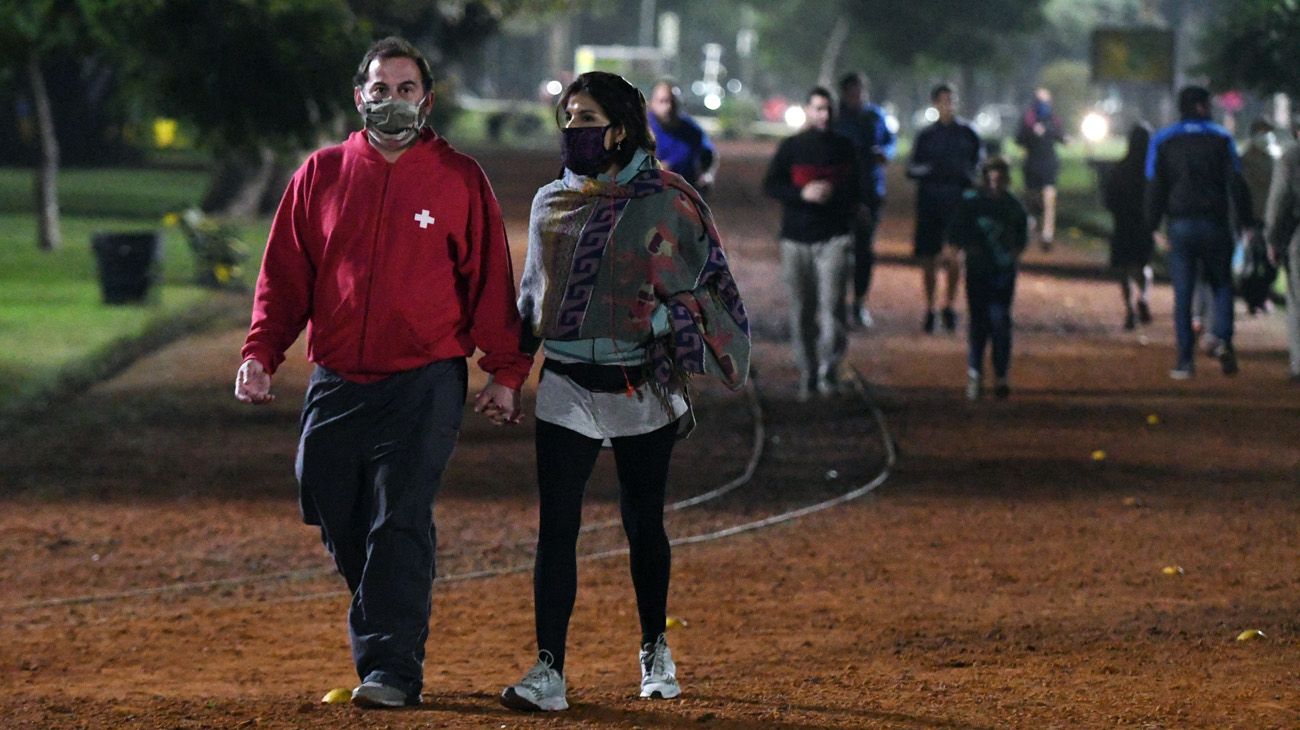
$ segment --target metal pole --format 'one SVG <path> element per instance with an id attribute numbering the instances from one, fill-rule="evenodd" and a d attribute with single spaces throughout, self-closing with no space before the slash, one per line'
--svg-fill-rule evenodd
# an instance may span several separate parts
<path id="1" fill-rule="evenodd" d="M 656 0 L 641 0 L 639 22 L 639 45 L 642 47 L 650 47 L 655 45 L 654 38 L 655 32 L 656 4 Z"/>

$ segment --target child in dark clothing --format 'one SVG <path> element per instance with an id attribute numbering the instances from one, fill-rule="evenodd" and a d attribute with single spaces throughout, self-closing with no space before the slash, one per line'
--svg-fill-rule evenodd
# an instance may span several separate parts
<path id="1" fill-rule="evenodd" d="M 982 186 L 964 194 L 948 235 L 951 243 L 965 252 L 967 302 L 970 317 L 967 398 L 977 400 L 983 393 L 983 363 L 986 346 L 991 338 L 996 396 L 1001 399 L 1010 395 L 1008 376 L 1011 351 L 1011 306 L 1014 294 L 1017 261 L 1028 242 L 1028 223 L 1025 208 L 1008 190 L 1009 166 L 1003 158 L 993 157 L 981 166 Z"/>

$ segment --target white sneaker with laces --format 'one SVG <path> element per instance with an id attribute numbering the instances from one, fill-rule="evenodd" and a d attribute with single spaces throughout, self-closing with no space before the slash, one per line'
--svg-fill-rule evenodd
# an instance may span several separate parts
<path id="1" fill-rule="evenodd" d="M 518 683 L 505 689 L 500 696 L 500 703 L 508 708 L 523 711 L 560 711 L 568 709 L 564 676 L 552 668 L 553 658 L 549 651 L 541 651 L 537 662 Z"/>
<path id="2" fill-rule="evenodd" d="M 641 676 L 642 674 L 640 698 L 669 699 L 678 697 L 682 691 L 675 675 L 675 665 L 664 634 L 660 634 L 655 643 L 644 645 L 640 653 Z"/>

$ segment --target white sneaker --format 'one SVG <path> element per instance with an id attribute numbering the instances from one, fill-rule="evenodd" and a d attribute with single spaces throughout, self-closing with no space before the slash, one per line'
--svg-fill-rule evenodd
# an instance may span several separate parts
<path id="1" fill-rule="evenodd" d="M 669 699 L 678 697 L 682 691 L 675 675 L 675 665 L 664 634 L 660 634 L 655 643 L 644 645 L 640 653 L 641 676 L 642 674 L 640 698 Z"/>
<path id="2" fill-rule="evenodd" d="M 870 329 L 874 327 L 874 319 L 865 304 L 858 306 L 856 312 L 857 321 L 863 329 Z"/>
<path id="3" fill-rule="evenodd" d="M 366 708 L 397 708 L 420 704 L 421 700 L 419 696 L 409 697 L 400 689 L 374 681 L 365 681 L 354 689 L 351 696 L 351 704 Z"/>
<path id="4" fill-rule="evenodd" d="M 549 651 L 541 651 L 539 655 L 539 660 L 524 676 L 519 683 L 505 689 L 499 697 L 501 704 L 508 708 L 523 711 L 560 711 L 568 709 L 564 676 L 552 668 L 553 658 Z"/>
<path id="5" fill-rule="evenodd" d="M 967 399 L 971 401 L 975 401 L 980 399 L 983 393 L 982 374 L 972 369 L 968 369 L 968 378 L 965 393 Z"/>

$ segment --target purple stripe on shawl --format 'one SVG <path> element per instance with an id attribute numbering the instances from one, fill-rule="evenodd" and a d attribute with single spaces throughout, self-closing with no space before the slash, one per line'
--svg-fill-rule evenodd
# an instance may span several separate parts
<path id="1" fill-rule="evenodd" d="M 558 339 L 578 338 L 590 303 L 605 250 L 621 214 L 631 199 L 645 197 L 663 190 L 665 186 L 661 175 L 655 170 L 649 174 L 640 173 L 618 191 L 627 195 L 610 197 L 608 205 L 598 201 L 596 212 L 584 227 L 575 248 L 571 271 L 565 293 L 558 310 L 554 337 Z"/>

